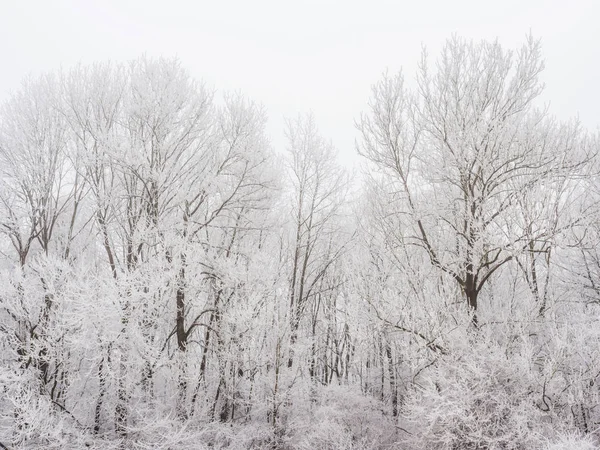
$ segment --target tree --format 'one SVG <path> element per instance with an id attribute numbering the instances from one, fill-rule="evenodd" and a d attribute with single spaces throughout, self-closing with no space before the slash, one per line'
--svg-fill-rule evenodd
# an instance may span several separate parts
<path id="1" fill-rule="evenodd" d="M 293 189 L 293 227 L 291 269 L 289 292 L 290 300 L 290 355 L 288 361 L 288 368 L 293 366 L 293 348 L 296 341 L 300 322 L 312 301 L 319 298 L 326 287 L 323 283 L 344 249 L 343 243 L 333 239 L 335 234 L 340 232 L 334 218 L 340 213 L 348 183 L 346 175 L 336 164 L 333 146 L 325 141 L 318 133 L 313 117 L 309 115 L 295 120 L 288 120 L 286 132 L 289 144 L 288 150 L 290 155 L 289 173 Z"/>
<path id="2" fill-rule="evenodd" d="M 418 70 L 416 87 L 410 90 L 405 87 L 403 75 L 385 76 L 372 89 L 369 113 L 363 114 L 357 124 L 362 137 L 358 149 L 373 165 L 383 179 L 394 206 L 390 212 L 398 217 L 403 245 L 415 246 L 425 252 L 431 264 L 455 282 L 466 299 L 476 325 L 479 295 L 494 274 L 507 263 L 530 249 L 532 243 L 547 238 L 558 230 L 544 229 L 532 216 L 522 216 L 527 222 L 517 224 L 514 219 L 524 197 L 543 186 L 561 182 L 576 165 L 579 133 L 567 140 L 560 139 L 562 130 L 545 112 L 534 107 L 534 101 L 544 89 L 538 77 L 543 68 L 539 42 L 530 37 L 517 53 L 503 50 L 498 42 L 477 44 L 455 37 L 447 41 L 432 73 L 425 51 Z"/>

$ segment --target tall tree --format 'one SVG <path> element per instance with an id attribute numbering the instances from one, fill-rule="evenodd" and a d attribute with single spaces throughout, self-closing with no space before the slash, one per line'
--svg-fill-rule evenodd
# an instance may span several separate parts
<path id="1" fill-rule="evenodd" d="M 410 90 L 405 87 L 402 75 L 386 76 L 373 87 L 369 111 L 356 123 L 362 137 L 358 149 L 386 179 L 388 192 L 394 197 L 394 213 L 402 218 L 400 231 L 404 245 L 413 245 L 425 251 L 431 264 L 453 280 L 464 294 L 476 325 L 479 294 L 494 274 L 507 263 L 530 248 L 530 243 L 557 231 L 543 228 L 529 215 L 529 222 L 518 225 L 512 221 L 524 196 L 543 185 L 568 176 L 573 164 L 579 137 L 561 142 L 556 124 L 542 111 L 533 106 L 543 87 L 538 78 L 544 66 L 540 56 L 540 43 L 531 38 L 515 53 L 503 49 L 498 42 L 474 43 L 455 37 L 447 41 L 432 72 L 424 52 L 417 76 L 416 89 Z"/>
<path id="2" fill-rule="evenodd" d="M 289 174 L 293 188 L 293 229 L 291 251 L 291 267 L 289 293 L 290 353 L 287 366 L 292 368 L 294 356 L 294 345 L 297 339 L 300 322 L 312 303 L 323 290 L 323 282 L 328 272 L 334 269 L 335 262 L 340 256 L 343 250 L 343 241 L 332 237 L 340 230 L 334 218 L 340 213 L 348 183 L 347 174 L 336 164 L 333 146 L 319 135 L 313 117 L 309 115 L 288 121 L 286 133 L 288 140 L 289 164 Z"/>

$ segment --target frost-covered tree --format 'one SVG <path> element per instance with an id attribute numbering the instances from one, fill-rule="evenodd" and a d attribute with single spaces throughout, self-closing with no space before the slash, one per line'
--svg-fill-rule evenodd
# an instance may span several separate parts
<path id="1" fill-rule="evenodd" d="M 369 111 L 357 123 L 362 139 L 357 147 L 384 179 L 382 186 L 390 196 L 391 213 L 398 215 L 402 244 L 418 247 L 428 256 L 431 264 L 455 282 L 473 311 L 473 320 L 476 324 L 479 295 L 494 274 L 508 262 L 530 250 L 539 241 L 550 238 L 558 230 L 546 227 L 532 214 L 521 214 L 522 222 L 515 219 L 528 194 L 561 182 L 578 165 L 580 137 L 576 130 L 562 129 L 533 103 L 544 87 L 538 78 L 543 68 L 539 42 L 531 38 L 516 52 L 506 51 L 496 42 L 475 43 L 455 37 L 447 41 L 434 67 L 429 63 L 425 52 L 420 64 L 415 88 L 406 88 L 402 74 L 384 76 L 373 88 Z"/>

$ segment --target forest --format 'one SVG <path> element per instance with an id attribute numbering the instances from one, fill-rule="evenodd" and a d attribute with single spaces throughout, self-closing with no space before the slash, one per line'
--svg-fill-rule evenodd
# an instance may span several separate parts
<path id="1" fill-rule="evenodd" d="M 360 170 L 348 170 L 310 112 L 286 119 L 285 148 L 275 148 L 266 130 L 268 110 L 239 92 L 218 92 L 191 76 L 178 59 L 142 57 L 130 62 L 100 62 L 28 78 L 0 107 L 0 449 L 273 449 L 592 450 L 600 445 L 600 130 L 585 129 L 576 118 L 560 121 L 541 100 L 544 63 L 540 41 L 528 36 L 519 49 L 506 49 L 497 41 L 472 41 L 453 36 L 433 58 L 424 50 L 416 74 L 386 73 L 364 90 L 369 105 L 355 121 Z"/>

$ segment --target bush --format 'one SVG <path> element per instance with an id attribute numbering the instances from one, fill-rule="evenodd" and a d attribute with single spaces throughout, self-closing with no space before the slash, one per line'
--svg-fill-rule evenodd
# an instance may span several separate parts
<path id="1" fill-rule="evenodd" d="M 439 359 L 435 367 L 419 381 L 418 387 L 408 397 L 403 413 L 411 434 L 407 442 L 413 449 L 450 449 L 472 450 L 518 449 L 529 450 L 543 447 L 543 436 L 549 435 L 547 416 L 535 405 L 532 375 L 527 359 L 515 354 L 510 355 L 504 350 L 489 342 L 479 342 L 471 345 Z"/>
<path id="2" fill-rule="evenodd" d="M 546 445 L 545 450 L 593 450 L 599 448 L 594 443 L 592 438 L 588 435 L 589 436 L 584 436 L 580 434 L 572 433 L 566 433 L 561 435 L 557 438 L 555 442 Z"/>

